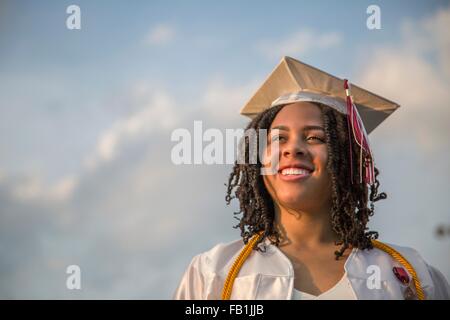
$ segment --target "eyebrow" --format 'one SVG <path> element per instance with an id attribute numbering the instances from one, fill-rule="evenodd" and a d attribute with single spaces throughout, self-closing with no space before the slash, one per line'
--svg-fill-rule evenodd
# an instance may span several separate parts
<path id="1" fill-rule="evenodd" d="M 303 131 L 309 131 L 316 130 L 320 130 L 325 132 L 324 128 L 322 126 L 314 125 L 308 125 L 303 127 Z M 289 127 L 282 125 L 278 125 L 280 126 L 276 126 L 270 129 L 270 131 L 276 129 L 288 131 L 290 130 Z"/>

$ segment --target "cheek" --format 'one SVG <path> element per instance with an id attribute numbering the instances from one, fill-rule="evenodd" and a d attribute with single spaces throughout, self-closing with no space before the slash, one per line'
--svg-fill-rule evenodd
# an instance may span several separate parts
<path id="1" fill-rule="evenodd" d="M 318 169 L 318 173 L 323 177 L 328 176 L 328 171 L 327 167 L 328 163 L 328 153 L 326 147 L 323 147 L 316 149 L 313 155 L 313 160 L 315 168 Z"/>
<path id="2" fill-rule="evenodd" d="M 264 151 L 264 152 L 261 159 L 262 165 L 264 167 L 270 167 L 272 164 L 273 162 L 274 168 L 274 169 L 278 169 L 274 166 L 279 165 L 280 157 L 280 150 L 278 149 L 274 149 L 273 151 L 269 145 Z"/>
<path id="3" fill-rule="evenodd" d="M 320 155 L 320 160 L 323 165 L 323 166 L 326 170 L 328 163 L 328 154 L 326 150 Z"/>
<path id="4" fill-rule="evenodd" d="M 263 155 L 261 161 L 262 159 L 262 164 L 264 167 L 267 163 L 268 159 L 270 159 L 270 152 L 267 147 L 264 151 Z"/>

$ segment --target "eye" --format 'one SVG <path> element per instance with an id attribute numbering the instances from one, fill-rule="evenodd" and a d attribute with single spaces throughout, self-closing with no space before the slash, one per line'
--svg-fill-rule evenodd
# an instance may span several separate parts
<path id="1" fill-rule="evenodd" d="M 277 141 L 284 141 L 287 139 L 284 136 L 280 135 L 275 135 L 273 136 L 272 136 L 271 140 L 272 142 Z"/>
<path id="2" fill-rule="evenodd" d="M 313 141 L 318 142 L 325 143 L 325 139 L 321 137 L 312 135 L 310 136 L 308 136 L 306 140 L 309 141 Z"/>

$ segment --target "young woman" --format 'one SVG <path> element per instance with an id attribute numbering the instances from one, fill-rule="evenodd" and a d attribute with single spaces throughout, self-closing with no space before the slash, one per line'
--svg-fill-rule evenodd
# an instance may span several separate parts
<path id="1" fill-rule="evenodd" d="M 246 128 L 267 132 L 267 140 L 262 159 L 256 163 L 236 163 L 230 176 L 226 199 L 228 203 L 234 198 L 239 199 L 241 216 L 239 223 L 242 239 L 226 244 L 220 244 L 208 251 L 194 257 L 174 295 L 176 299 L 450 299 L 450 287 L 440 272 L 426 263 L 416 251 L 410 248 L 388 245 L 377 241 L 378 233 L 368 230 L 367 224 L 374 211 L 373 203 L 386 198 L 386 194 L 379 191 L 378 171 L 374 165 L 364 126 L 372 125 L 372 130 L 383 120 L 367 121 L 374 115 L 360 117 L 354 104 L 365 99 L 365 107 L 375 109 L 377 97 L 365 91 L 354 102 L 347 91 L 346 98 L 335 93 L 345 89 L 347 83 L 291 58 L 285 57 L 251 101 L 259 101 L 252 112 L 257 114 Z M 246 138 L 241 145 L 247 155 L 251 154 L 250 141 Z M 277 169 L 271 174 L 261 174 L 261 169 L 271 169 L 275 161 Z M 293 79 L 299 88 L 292 88 Z M 272 101 L 268 104 L 261 96 Z M 271 148 L 276 142 L 277 148 Z"/>

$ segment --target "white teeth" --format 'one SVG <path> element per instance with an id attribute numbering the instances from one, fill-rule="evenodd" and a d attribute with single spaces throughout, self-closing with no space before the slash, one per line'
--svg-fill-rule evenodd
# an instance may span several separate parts
<path id="1" fill-rule="evenodd" d="M 285 169 L 284 169 L 280 172 L 284 175 L 307 175 L 311 173 L 308 170 L 300 168 L 287 168 Z"/>

